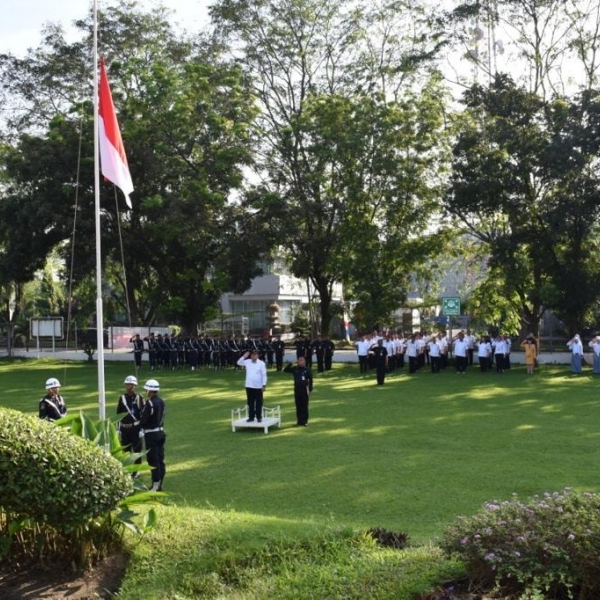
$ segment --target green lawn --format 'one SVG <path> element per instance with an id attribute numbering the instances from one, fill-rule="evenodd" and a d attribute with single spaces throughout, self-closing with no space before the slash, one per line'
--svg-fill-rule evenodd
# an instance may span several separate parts
<path id="1" fill-rule="evenodd" d="M 168 471 L 165 486 L 178 504 L 241 511 L 264 516 L 364 527 L 383 527 L 409 533 L 413 541 L 424 542 L 434 537 L 457 515 L 476 511 L 484 501 L 555 490 L 569 486 L 598 492 L 599 428 L 597 413 L 597 381 L 590 375 L 572 376 L 567 367 L 547 367 L 532 377 L 519 366 L 501 376 L 470 371 L 464 378 L 450 371 L 434 376 L 427 372 L 390 376 L 383 387 L 376 386 L 374 376 L 359 377 L 355 366 L 337 364 L 332 372 L 316 376 L 309 428 L 295 429 L 291 376 L 270 371 L 266 405 L 282 405 L 284 426 L 265 435 L 258 430 L 230 432 L 230 410 L 244 405 L 243 375 L 232 371 L 156 372 L 168 407 L 166 456 Z M 80 363 L 56 363 L 44 361 L 1 362 L 0 371 L 3 390 L 2 405 L 34 413 L 48 375 L 59 377 L 70 411 L 81 409 L 96 416 L 96 367 Z M 123 378 L 131 372 L 127 363 L 106 363 L 107 414 L 113 415 Z"/>

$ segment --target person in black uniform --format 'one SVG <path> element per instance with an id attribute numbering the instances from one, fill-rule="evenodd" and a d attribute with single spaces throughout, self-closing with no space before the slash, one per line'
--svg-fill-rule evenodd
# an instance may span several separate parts
<path id="1" fill-rule="evenodd" d="M 376 345 L 372 346 L 368 353 L 373 354 L 377 377 L 377 385 L 383 385 L 384 383 L 387 366 L 388 356 L 387 350 L 383 344 L 383 339 L 379 339 Z"/>
<path id="2" fill-rule="evenodd" d="M 332 361 L 335 349 L 335 345 L 330 338 L 326 338 L 322 343 L 323 350 L 324 364 L 325 371 L 328 371 L 332 369 Z"/>
<path id="3" fill-rule="evenodd" d="M 324 372 L 324 355 L 325 347 L 324 340 L 322 340 L 320 336 L 316 336 L 318 337 L 312 342 L 311 347 L 311 352 L 316 356 L 317 362 L 317 369 L 318 373 Z"/>
<path id="4" fill-rule="evenodd" d="M 52 422 L 61 418 L 67 415 L 67 408 L 63 397 L 59 394 L 60 382 L 55 378 L 51 378 L 46 381 L 46 387 L 47 393 L 39 402 L 39 418 Z"/>
<path id="5" fill-rule="evenodd" d="M 278 372 L 282 371 L 283 367 L 283 363 L 285 352 L 285 345 L 284 341 L 279 338 L 274 340 L 272 344 L 274 349 L 275 355 L 275 361 L 277 373 Z"/>
<path id="6" fill-rule="evenodd" d="M 140 369 L 142 365 L 142 356 L 144 348 L 144 344 L 139 334 L 135 334 L 134 336 L 130 338 L 130 341 L 133 345 L 134 361 L 136 370 Z"/>
<path id="7" fill-rule="evenodd" d="M 134 390 L 138 383 L 137 378 L 131 375 L 126 377 L 124 381 L 125 389 L 125 393 L 120 396 L 117 407 L 117 414 L 124 415 L 118 424 L 118 428 L 121 444 L 125 450 L 134 453 L 141 453 L 143 449 L 143 444 L 140 435 L 141 428 L 140 421 L 140 417 L 144 402 L 142 396 Z M 141 457 L 135 460 L 135 464 L 141 464 Z M 138 473 L 134 472 L 132 476 L 137 477 Z"/>
<path id="8" fill-rule="evenodd" d="M 165 404 L 162 398 L 158 394 L 160 387 L 158 381 L 152 379 L 145 382 L 144 389 L 146 390 L 148 398 L 143 407 L 140 418 L 141 426 L 144 432 L 144 439 L 147 455 L 147 462 L 152 468 L 151 474 L 152 480 L 152 484 L 151 491 L 161 491 L 163 484 L 166 471 L 164 459 L 164 449 L 166 437 L 164 429 Z"/>
<path id="9" fill-rule="evenodd" d="M 157 366 L 157 359 L 158 345 L 153 332 L 147 337 L 143 339 L 148 343 L 148 356 L 150 368 L 151 370 L 155 370 Z"/>
<path id="10" fill-rule="evenodd" d="M 297 426 L 301 426 L 306 427 L 308 422 L 309 414 L 308 408 L 309 400 L 309 396 L 313 389 L 313 377 L 310 369 L 306 365 L 305 357 L 300 357 L 297 362 L 296 366 L 289 364 L 285 367 L 284 371 L 293 374 L 294 378 L 294 394 L 297 418 Z"/>

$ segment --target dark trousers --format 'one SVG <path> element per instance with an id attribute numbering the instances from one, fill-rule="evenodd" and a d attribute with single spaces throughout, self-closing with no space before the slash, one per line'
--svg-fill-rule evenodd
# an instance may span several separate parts
<path id="1" fill-rule="evenodd" d="M 166 473 L 166 469 L 164 461 L 164 449 L 166 437 L 164 431 L 159 431 L 157 432 L 147 433 L 144 438 L 145 442 L 147 458 L 148 464 L 152 467 L 151 476 L 153 483 L 159 482 L 161 486 Z"/>
<path id="2" fill-rule="evenodd" d="M 306 386 L 299 387 L 295 387 L 294 392 L 297 420 L 297 425 L 306 425 L 308 422 L 309 414 L 308 410 L 309 398 L 309 392 Z"/>
<path id="3" fill-rule="evenodd" d="M 366 373 L 368 370 L 368 363 L 367 356 L 365 355 L 358 355 L 360 373 Z"/>
<path id="4" fill-rule="evenodd" d="M 317 354 L 316 352 L 317 364 L 317 369 L 320 374 L 324 371 L 324 357 L 323 353 L 318 352 Z"/>
<path id="5" fill-rule="evenodd" d="M 140 352 L 134 351 L 134 359 L 136 368 L 141 368 L 142 364 L 142 352 Z"/>
<path id="6" fill-rule="evenodd" d="M 412 373 L 411 374 L 416 372 L 418 368 L 418 361 L 417 357 L 409 356 L 409 373 Z"/>
<path id="7" fill-rule="evenodd" d="M 455 356 L 457 372 L 462 373 L 466 372 L 467 362 L 467 357 L 465 356 Z"/>
<path id="8" fill-rule="evenodd" d="M 430 356 L 431 372 L 434 373 L 439 373 L 440 369 L 440 357 L 438 356 Z"/>
<path id="9" fill-rule="evenodd" d="M 479 356 L 479 360 L 480 368 L 481 372 L 487 372 L 489 369 L 490 361 L 488 356 L 483 357 Z"/>
<path id="10" fill-rule="evenodd" d="M 249 419 L 253 420 L 255 417 L 258 421 L 262 421 L 263 393 L 262 388 L 246 388 L 247 402 L 249 409 Z"/>
<path id="11" fill-rule="evenodd" d="M 385 380 L 386 370 L 386 364 L 384 363 L 378 363 L 377 366 L 377 384 L 379 385 L 383 385 Z"/>
<path id="12" fill-rule="evenodd" d="M 119 432 L 121 444 L 126 451 L 134 453 L 142 453 L 143 447 L 142 439 L 139 435 L 140 431 L 140 426 L 133 426 L 127 427 L 127 425 L 120 425 Z M 141 457 L 135 461 L 136 465 L 141 463 Z"/>
<path id="13" fill-rule="evenodd" d="M 324 366 L 326 371 L 331 370 L 332 368 L 332 361 L 333 355 L 329 353 L 326 353 L 324 357 Z"/>
<path id="14" fill-rule="evenodd" d="M 469 366 L 471 366 L 473 365 L 474 357 L 474 349 L 468 349 L 468 362 Z"/>
<path id="15" fill-rule="evenodd" d="M 497 372 L 501 373 L 504 372 L 504 354 L 495 354 L 496 368 Z"/>
<path id="16" fill-rule="evenodd" d="M 276 352 L 275 354 L 276 370 L 280 372 L 283 368 L 283 362 L 284 354 L 281 352 Z"/>

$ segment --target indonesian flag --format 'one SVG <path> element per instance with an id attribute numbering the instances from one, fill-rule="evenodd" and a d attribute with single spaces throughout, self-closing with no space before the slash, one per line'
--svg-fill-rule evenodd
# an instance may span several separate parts
<path id="1" fill-rule="evenodd" d="M 99 98 L 99 142 L 102 173 L 106 179 L 110 181 L 120 188 L 125 196 L 127 204 L 131 210 L 132 206 L 129 196 L 134 189 L 121 136 L 106 72 L 104 58 L 101 57 L 100 69 Z"/>
<path id="2" fill-rule="evenodd" d="M 346 340 L 346 341 L 350 342 L 350 317 L 347 311 L 345 310 L 344 309 L 343 316 L 343 323 Z"/>

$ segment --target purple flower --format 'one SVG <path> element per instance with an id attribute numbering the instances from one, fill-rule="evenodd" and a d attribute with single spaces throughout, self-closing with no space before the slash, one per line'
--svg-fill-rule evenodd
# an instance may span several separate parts
<path id="1" fill-rule="evenodd" d="M 567 537 L 567 539 L 572 541 L 573 540 L 575 539 L 575 535 L 571 533 Z"/>
<path id="2" fill-rule="evenodd" d="M 492 552 L 487 554 L 486 554 L 484 558 L 487 561 L 493 561 L 495 558 L 496 554 Z"/>

